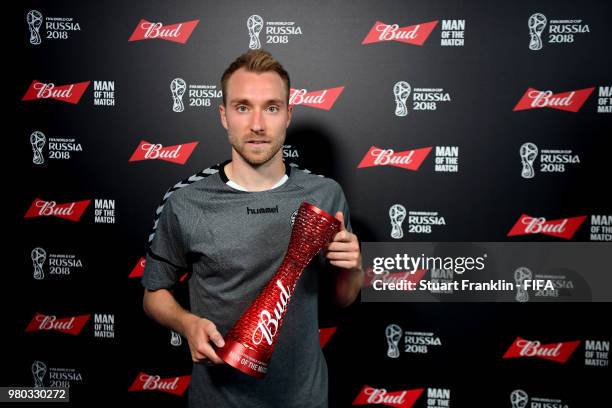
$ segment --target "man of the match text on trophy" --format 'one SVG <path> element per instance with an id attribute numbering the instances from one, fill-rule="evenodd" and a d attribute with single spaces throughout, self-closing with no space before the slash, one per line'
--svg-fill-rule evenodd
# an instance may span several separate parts
<path id="1" fill-rule="evenodd" d="M 289 104 L 290 79 L 284 68 L 267 51 L 255 50 L 241 55 L 227 68 L 222 77 L 223 102 L 219 109 L 222 125 L 226 129 L 231 147 L 231 160 L 211 167 L 172 188 L 157 212 L 156 226 L 150 240 L 142 282 L 145 289 L 143 305 L 146 313 L 159 323 L 180 333 L 187 339 L 194 364 L 189 390 L 189 406 L 247 407 L 327 407 L 327 366 L 319 344 L 318 325 L 318 294 L 320 274 L 330 273 L 335 303 L 343 307 L 354 302 L 364 281 L 358 238 L 352 232 L 345 195 L 338 183 L 329 178 L 317 176 L 284 163 L 282 150 L 293 109 Z M 341 229 L 322 253 L 314 259 L 304 271 L 291 296 L 268 371 L 264 379 L 254 379 L 223 363 L 213 349 L 224 345 L 223 337 L 277 270 L 283 260 L 291 233 L 292 217 L 304 200 L 332 214 L 342 222 Z M 172 288 L 186 271 L 190 271 L 189 284 L 190 311 L 181 307 L 173 297 Z"/>

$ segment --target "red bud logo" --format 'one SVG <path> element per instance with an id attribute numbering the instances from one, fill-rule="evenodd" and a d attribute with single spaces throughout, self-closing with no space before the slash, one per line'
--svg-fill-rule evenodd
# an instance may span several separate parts
<path id="1" fill-rule="evenodd" d="M 575 341 L 555 343 L 543 344 L 539 341 L 531 341 L 518 337 L 503 356 L 504 359 L 515 358 L 531 357 L 544 359 L 561 363 L 566 363 L 579 345 L 581 341 Z"/>
<path id="2" fill-rule="evenodd" d="M 587 217 L 583 216 L 553 220 L 547 220 L 542 217 L 531 217 L 523 213 L 519 219 L 506 236 L 511 236 L 535 234 L 542 234 L 570 240 Z"/>
<path id="3" fill-rule="evenodd" d="M 135 278 L 142 277 L 143 275 L 144 270 L 146 262 L 146 258 L 145 257 L 141 257 L 134 268 L 132 270 L 128 277 L 131 278 Z"/>
<path id="4" fill-rule="evenodd" d="M 138 24 L 135 30 L 129 39 L 129 42 L 134 41 L 154 39 L 160 39 L 185 44 L 190 37 L 193 31 L 199 22 L 199 20 L 196 20 L 164 26 L 161 22 L 155 23 L 142 19 Z"/>
<path id="5" fill-rule="evenodd" d="M 54 201 L 46 201 L 36 198 L 23 218 L 31 218 L 48 216 L 52 216 L 72 221 L 79 221 L 84 212 L 92 200 L 86 200 L 61 204 L 58 204 Z"/>
<path id="6" fill-rule="evenodd" d="M 372 146 L 358 165 L 358 168 L 363 168 L 377 166 L 392 166 L 402 168 L 408 170 L 418 170 L 421 165 L 429 153 L 433 149 L 430 147 L 396 152 L 392 149 L 382 149 L 375 146 Z"/>
<path id="7" fill-rule="evenodd" d="M 183 395 L 190 383 L 191 376 L 181 376 L 165 378 L 162 378 L 158 375 L 151 375 L 140 372 L 132 384 L 128 389 L 129 392 L 140 391 L 159 391 L 179 396 Z"/>
<path id="8" fill-rule="evenodd" d="M 178 145 L 168 146 L 164 147 L 160 144 L 153 144 L 142 140 L 129 160 L 129 162 L 148 160 L 161 160 L 179 164 L 185 164 L 188 159 L 199 142 L 194 142 Z"/>
<path id="9" fill-rule="evenodd" d="M 73 335 L 79 335 L 84 326 L 90 318 L 90 315 L 84 315 L 62 318 L 58 318 L 53 315 L 44 315 L 40 313 L 35 313 L 34 317 L 25 329 L 26 332 L 45 331 L 56 331 Z"/>
<path id="10" fill-rule="evenodd" d="M 595 88 L 592 87 L 579 90 L 571 91 L 555 94 L 550 91 L 540 91 L 533 88 L 529 88 L 514 108 L 513 111 L 517 111 L 540 108 L 548 108 L 562 110 L 572 112 L 576 112 L 579 110 Z"/>
<path id="11" fill-rule="evenodd" d="M 34 80 L 26 92 L 21 101 L 51 99 L 74 104 L 78 103 L 91 81 L 72 84 L 57 86 L 53 83 L 45 83 Z"/>
<path id="12" fill-rule="evenodd" d="M 358 405 L 362 405 L 377 404 L 400 408 L 409 408 L 413 406 L 416 401 L 424 391 L 424 388 L 390 392 L 383 388 L 375 388 L 365 385 L 352 403 L 353 406 Z"/>
<path id="13" fill-rule="evenodd" d="M 325 346 L 329 341 L 337 329 L 337 327 L 332 327 L 328 328 L 319 328 L 320 346 L 322 348 L 326 347 Z"/>
<path id="14" fill-rule="evenodd" d="M 401 27 L 397 24 L 390 25 L 377 21 L 362 42 L 363 45 L 373 43 L 380 42 L 395 41 L 408 44 L 422 46 L 438 23 L 438 20 L 409 26 Z"/>
<path id="15" fill-rule="evenodd" d="M 297 89 L 291 88 L 289 102 L 290 105 L 303 105 L 325 110 L 330 110 L 341 93 L 344 89 L 344 85 L 339 87 L 309 92 L 305 89 Z"/>

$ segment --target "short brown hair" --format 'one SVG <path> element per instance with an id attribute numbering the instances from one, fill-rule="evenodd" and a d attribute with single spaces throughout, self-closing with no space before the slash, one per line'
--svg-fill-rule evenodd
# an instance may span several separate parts
<path id="1" fill-rule="evenodd" d="M 226 98 L 227 84 L 232 74 L 240 68 L 244 68 L 248 71 L 257 73 L 272 72 L 276 72 L 281 78 L 285 84 L 287 99 L 287 105 L 289 100 L 290 80 L 289 75 L 283 67 L 269 52 L 262 49 L 255 50 L 251 50 L 240 55 L 237 59 L 233 61 L 223 74 L 221 79 L 221 83 L 223 100 L 223 104 L 226 105 Z"/>

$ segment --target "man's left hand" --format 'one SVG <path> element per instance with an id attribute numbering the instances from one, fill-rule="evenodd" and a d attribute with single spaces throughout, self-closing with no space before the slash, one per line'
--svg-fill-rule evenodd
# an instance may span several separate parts
<path id="1" fill-rule="evenodd" d="M 325 254 L 325 257 L 329 260 L 331 264 L 337 267 L 347 269 L 361 269 L 361 254 L 358 240 L 356 235 L 346 230 L 342 211 L 338 211 L 335 216 L 341 223 L 340 230 L 334 237 L 331 243 L 327 247 Z"/>

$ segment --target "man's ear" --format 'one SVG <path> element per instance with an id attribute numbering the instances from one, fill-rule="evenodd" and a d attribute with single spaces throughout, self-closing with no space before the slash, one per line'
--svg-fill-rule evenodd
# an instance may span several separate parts
<path id="1" fill-rule="evenodd" d="M 286 128 L 288 128 L 291 121 L 293 109 L 294 106 L 293 105 L 289 105 L 288 108 L 288 116 Z"/>
<path id="2" fill-rule="evenodd" d="M 226 110 L 224 104 L 220 104 L 219 106 L 219 110 L 221 122 L 223 127 L 227 130 L 228 128 L 226 114 Z"/>

